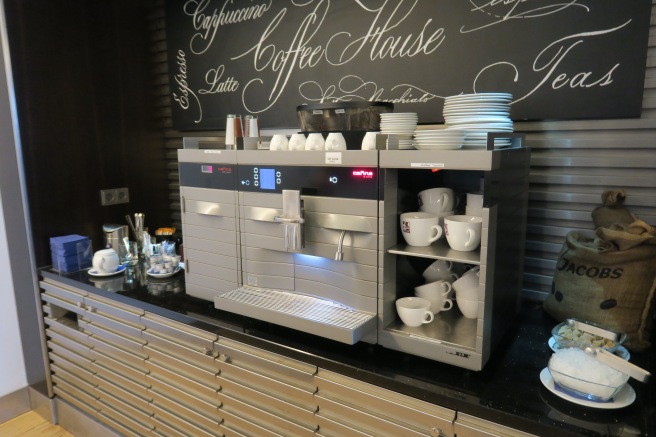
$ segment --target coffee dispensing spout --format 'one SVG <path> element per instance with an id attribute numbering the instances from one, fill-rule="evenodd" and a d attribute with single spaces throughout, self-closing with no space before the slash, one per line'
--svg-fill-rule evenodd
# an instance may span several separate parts
<path id="1" fill-rule="evenodd" d="M 343 259 L 343 243 L 345 235 L 347 231 L 346 230 L 342 230 L 339 238 L 337 247 L 337 251 L 335 255 L 335 260 L 338 261 L 342 261 Z"/>
<path id="2" fill-rule="evenodd" d="M 305 221 L 302 216 L 302 208 L 299 190 L 282 190 L 283 210 L 283 216 L 274 216 L 274 221 L 284 225 L 284 233 L 285 249 L 289 251 L 298 251 L 304 247 L 303 228 L 303 224 Z"/>

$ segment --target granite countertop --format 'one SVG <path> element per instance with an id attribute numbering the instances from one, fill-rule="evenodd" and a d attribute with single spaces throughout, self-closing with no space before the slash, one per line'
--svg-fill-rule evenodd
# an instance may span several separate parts
<path id="1" fill-rule="evenodd" d="M 41 274 L 90 292 L 105 296 L 187 324 L 260 347 L 448 408 L 536 435 L 631 436 L 656 436 L 656 382 L 641 383 L 634 380 L 629 381 L 636 393 L 636 400 L 631 405 L 618 409 L 598 409 L 578 405 L 554 395 L 540 381 L 539 372 L 546 367 L 552 352 L 547 343 L 552 327 L 557 323 L 542 311 L 541 303 L 525 301 L 514 326 L 496 348 L 482 371 L 473 371 L 361 342 L 352 346 L 215 309 L 212 303 L 187 296 L 184 292 L 184 272 L 167 279 L 150 279 L 142 271 L 105 278 L 92 278 L 84 271 L 63 275 L 45 268 Z M 652 372 L 656 369 L 656 353 L 653 348 L 644 354 L 632 353 L 631 362 Z"/>

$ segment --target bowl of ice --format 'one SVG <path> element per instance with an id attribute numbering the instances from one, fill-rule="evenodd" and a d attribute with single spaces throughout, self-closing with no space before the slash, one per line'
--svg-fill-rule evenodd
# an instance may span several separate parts
<path id="1" fill-rule="evenodd" d="M 547 365 L 556 386 L 566 393 L 574 396 L 593 401 L 604 402 L 613 398 L 624 386 L 629 379 L 628 375 L 605 364 L 583 350 L 578 348 L 566 348 L 555 351 Z"/>
<path id="2" fill-rule="evenodd" d="M 595 325 L 588 322 L 578 322 L 573 319 L 569 319 L 553 327 L 552 332 L 552 336 L 560 348 L 569 348 L 574 347 L 584 349 L 587 347 L 593 347 L 603 349 L 609 352 L 615 352 L 620 345 L 626 340 L 627 334 L 617 334 Z M 599 333 L 607 333 L 606 337 L 599 335 Z M 613 337 L 616 339 L 610 339 L 607 337 Z"/>

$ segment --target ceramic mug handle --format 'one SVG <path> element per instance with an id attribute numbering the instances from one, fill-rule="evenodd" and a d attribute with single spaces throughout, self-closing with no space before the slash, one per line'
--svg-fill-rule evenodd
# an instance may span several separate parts
<path id="1" fill-rule="evenodd" d="M 467 229 L 467 234 L 468 238 L 466 244 L 465 242 L 465 247 L 468 248 L 473 245 L 473 243 L 475 240 L 476 235 L 474 231 L 470 229 Z"/>
<path id="2" fill-rule="evenodd" d="M 433 315 L 432 311 L 426 311 L 424 315 L 424 318 L 422 322 L 424 324 L 431 323 L 434 319 L 434 313 Z"/>
<path id="3" fill-rule="evenodd" d="M 445 290 L 446 291 L 442 292 L 442 296 L 446 296 L 452 291 L 452 287 L 451 283 L 447 282 L 446 282 L 441 283 L 445 286 Z"/>
<path id="4" fill-rule="evenodd" d="M 434 230 L 436 234 L 435 235 L 429 239 L 429 243 L 431 243 L 439 239 L 442 235 L 442 228 L 438 225 L 433 225 L 430 230 Z"/>

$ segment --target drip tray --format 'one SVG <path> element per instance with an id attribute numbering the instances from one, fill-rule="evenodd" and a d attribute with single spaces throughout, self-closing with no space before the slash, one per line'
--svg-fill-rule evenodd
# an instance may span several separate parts
<path id="1" fill-rule="evenodd" d="M 218 295 L 215 299 L 215 305 L 217 309 L 228 311 L 306 332 L 349 344 L 354 344 L 368 334 L 376 331 L 376 314 L 355 310 L 330 300 L 313 297 L 280 290 L 267 289 L 248 287 L 242 287 Z"/>

